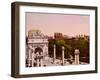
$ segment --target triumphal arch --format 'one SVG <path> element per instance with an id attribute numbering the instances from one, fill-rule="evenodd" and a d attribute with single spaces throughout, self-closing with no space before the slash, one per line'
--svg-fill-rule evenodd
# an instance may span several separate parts
<path id="1" fill-rule="evenodd" d="M 31 30 L 28 32 L 28 36 L 26 40 L 26 59 L 25 57 L 26 61 L 26 67 L 36 67 L 34 66 L 38 67 L 41 66 L 45 66 L 45 61 L 44 63 L 45 60 L 48 56 L 48 37 L 46 35 L 42 34 L 40 30 Z"/>

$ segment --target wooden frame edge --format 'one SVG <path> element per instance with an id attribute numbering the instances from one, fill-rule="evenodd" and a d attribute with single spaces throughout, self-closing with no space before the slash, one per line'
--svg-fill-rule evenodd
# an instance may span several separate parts
<path id="1" fill-rule="evenodd" d="M 98 64 L 97 57 L 98 56 L 97 54 L 98 52 L 97 53 L 98 46 L 97 48 L 98 41 L 97 43 L 98 37 L 97 29 L 98 29 L 97 23 L 98 25 L 97 20 L 97 12 L 98 14 L 97 7 L 95 6 L 88 6 L 72 5 L 66 5 L 54 4 L 38 3 L 21 2 L 20 2 L 13 2 L 11 5 L 11 17 L 12 15 L 11 20 L 11 76 L 16 78 L 31 77 L 35 77 L 50 76 L 65 75 L 71 75 L 84 74 L 93 73 L 97 73 L 98 71 L 98 66 L 97 62 Z M 20 51 L 19 46 L 19 33 L 20 35 L 19 28 L 19 6 L 23 5 L 28 6 L 26 5 L 31 6 L 33 6 L 34 3 L 34 6 L 41 6 L 52 7 L 56 7 L 60 8 L 60 7 L 64 8 L 68 7 L 66 8 L 73 8 L 78 9 L 76 8 L 81 9 L 91 9 L 89 10 L 94 9 L 95 11 L 95 24 L 96 22 L 95 27 L 96 27 L 95 30 L 95 37 L 96 35 L 95 40 L 95 50 L 96 48 L 95 55 L 95 64 L 96 62 L 95 66 L 95 70 L 91 71 L 93 70 L 89 71 L 82 71 L 70 72 L 54 73 L 37 74 L 33 74 L 21 75 L 19 73 L 19 49 Z"/>

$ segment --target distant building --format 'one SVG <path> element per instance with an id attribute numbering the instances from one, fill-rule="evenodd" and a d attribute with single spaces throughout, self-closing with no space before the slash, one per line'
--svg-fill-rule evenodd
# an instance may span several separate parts
<path id="1" fill-rule="evenodd" d="M 48 36 L 48 40 L 53 39 L 55 38 L 52 36 Z"/>
<path id="2" fill-rule="evenodd" d="M 83 38 L 85 40 L 89 41 L 89 36 L 88 35 L 84 35 L 80 34 L 82 35 L 76 35 L 76 39 Z"/>
<path id="3" fill-rule="evenodd" d="M 63 39 L 63 34 L 58 32 L 57 32 L 55 33 L 54 34 L 54 38 L 57 39 Z"/>

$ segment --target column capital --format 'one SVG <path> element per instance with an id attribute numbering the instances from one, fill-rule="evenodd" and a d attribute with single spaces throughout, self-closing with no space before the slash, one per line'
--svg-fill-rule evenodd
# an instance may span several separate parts
<path id="1" fill-rule="evenodd" d="M 66 49 L 64 47 L 64 46 L 62 46 L 62 50 Z"/>
<path id="2" fill-rule="evenodd" d="M 54 49 L 56 47 L 55 43 L 54 45 Z"/>
<path id="3" fill-rule="evenodd" d="M 74 53 L 77 55 L 80 53 L 79 49 L 75 49 Z"/>

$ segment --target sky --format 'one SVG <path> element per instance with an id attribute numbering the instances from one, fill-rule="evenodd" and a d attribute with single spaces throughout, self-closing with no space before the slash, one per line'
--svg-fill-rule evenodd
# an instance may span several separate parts
<path id="1" fill-rule="evenodd" d="M 89 16 L 87 15 L 82 15 L 66 14 L 59 14 L 43 13 L 35 13 L 31 12 L 33 13 L 26 13 L 25 17 L 26 23 L 26 36 L 29 30 L 32 30 L 37 29 L 41 31 L 44 35 L 53 36 L 55 32 L 59 32 L 64 34 L 62 35 L 75 36 L 81 34 L 89 35 L 89 21 L 90 23 Z"/>

